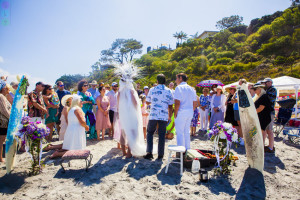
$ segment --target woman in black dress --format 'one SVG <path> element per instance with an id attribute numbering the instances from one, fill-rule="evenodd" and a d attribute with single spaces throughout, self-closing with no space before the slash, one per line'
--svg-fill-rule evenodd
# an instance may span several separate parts
<path id="1" fill-rule="evenodd" d="M 258 83 L 254 85 L 254 88 L 256 95 L 254 98 L 255 106 L 257 112 L 261 127 L 263 135 L 263 142 L 265 142 L 266 136 L 266 128 L 271 121 L 271 104 L 269 99 L 264 89 L 264 85 L 262 85 L 259 83 Z"/>
<path id="2" fill-rule="evenodd" d="M 234 117 L 233 102 L 232 104 L 231 100 L 234 95 L 236 91 L 236 86 L 229 86 L 231 87 L 227 87 L 226 90 L 229 94 L 227 99 L 226 102 L 226 107 L 227 105 L 225 116 L 225 120 L 223 121 L 230 123 L 234 126 L 238 126 L 237 121 L 235 121 Z"/>

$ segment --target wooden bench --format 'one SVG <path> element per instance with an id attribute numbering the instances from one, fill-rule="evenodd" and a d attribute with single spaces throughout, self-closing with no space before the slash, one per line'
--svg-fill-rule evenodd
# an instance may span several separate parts
<path id="1" fill-rule="evenodd" d="M 69 150 L 62 156 L 60 164 L 63 170 L 63 173 L 65 173 L 65 168 L 63 167 L 63 163 L 66 162 L 67 162 L 69 167 L 70 167 L 70 162 L 71 160 L 84 159 L 86 162 L 86 170 L 87 172 L 89 167 L 90 167 L 93 156 L 90 152 L 90 150 Z"/>

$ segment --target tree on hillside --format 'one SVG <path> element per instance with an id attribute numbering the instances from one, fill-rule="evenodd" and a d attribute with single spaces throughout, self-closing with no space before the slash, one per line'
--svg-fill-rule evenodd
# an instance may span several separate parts
<path id="1" fill-rule="evenodd" d="M 236 26 L 241 25 L 242 20 L 243 22 L 243 17 L 242 17 L 238 15 L 233 15 L 229 17 L 225 17 L 220 20 L 216 22 L 216 26 L 219 30 L 228 29 L 228 28 Z"/>
<path id="2" fill-rule="evenodd" d="M 186 33 L 185 33 L 182 31 L 178 32 L 177 34 L 177 31 L 174 35 L 173 33 L 173 37 L 175 37 L 178 41 L 178 43 L 176 44 L 182 44 L 182 40 L 186 40 L 188 38 Z M 179 42 L 180 39 L 180 43 Z"/>
<path id="3" fill-rule="evenodd" d="M 110 48 L 106 50 L 102 50 L 101 52 L 101 56 L 100 60 L 106 63 L 109 62 L 114 62 L 114 61 L 119 63 L 122 64 L 125 62 L 131 62 L 134 56 L 134 55 L 143 53 L 142 52 L 142 50 L 141 50 L 143 46 L 141 42 L 134 39 L 117 39 L 112 43 L 111 48 Z"/>
<path id="4" fill-rule="evenodd" d="M 292 2 L 292 6 L 295 6 L 300 5 L 300 0 L 291 0 Z"/>

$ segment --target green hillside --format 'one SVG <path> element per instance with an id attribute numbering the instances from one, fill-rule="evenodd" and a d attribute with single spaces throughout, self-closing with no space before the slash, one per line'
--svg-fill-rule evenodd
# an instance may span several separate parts
<path id="1" fill-rule="evenodd" d="M 155 81 L 157 74 L 162 73 L 166 75 L 168 81 L 174 81 L 177 73 L 184 72 L 189 76 L 188 83 L 194 86 L 202 80 L 209 79 L 215 79 L 220 80 L 225 84 L 236 81 L 241 78 L 245 78 L 253 83 L 263 77 L 276 77 L 286 75 L 300 78 L 300 6 L 287 8 L 284 12 L 277 12 L 272 15 L 265 16 L 259 19 L 253 19 L 247 29 L 242 26 L 232 27 L 221 31 L 212 37 L 201 39 L 189 39 L 181 44 L 174 50 L 154 50 L 147 53 L 134 61 L 137 66 L 141 68 L 141 75 L 137 81 L 144 85 L 152 85 Z M 100 74 L 98 70 L 93 70 L 87 78 L 89 80 L 97 79 L 100 82 L 111 82 L 118 79 L 113 74 L 112 69 L 109 69 Z"/>

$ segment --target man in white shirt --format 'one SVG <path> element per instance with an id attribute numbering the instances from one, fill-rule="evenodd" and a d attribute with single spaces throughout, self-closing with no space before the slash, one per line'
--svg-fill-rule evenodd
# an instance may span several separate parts
<path id="1" fill-rule="evenodd" d="M 110 104 L 109 116 L 111 124 L 112 125 L 110 131 L 110 136 L 113 137 L 114 133 L 113 125 L 114 117 L 118 111 L 117 108 L 117 102 L 118 88 L 118 84 L 115 82 L 113 82 L 112 85 L 112 90 L 107 93 L 106 96 L 108 96 Z"/>
<path id="2" fill-rule="evenodd" d="M 175 126 L 177 137 L 177 145 L 180 146 L 185 146 L 186 149 L 190 149 L 190 126 L 194 111 L 197 106 L 197 98 L 196 91 L 190 86 L 186 83 L 187 79 L 187 75 L 183 73 L 181 73 L 176 76 L 176 82 L 177 86 L 174 93 L 175 105 Z"/>

